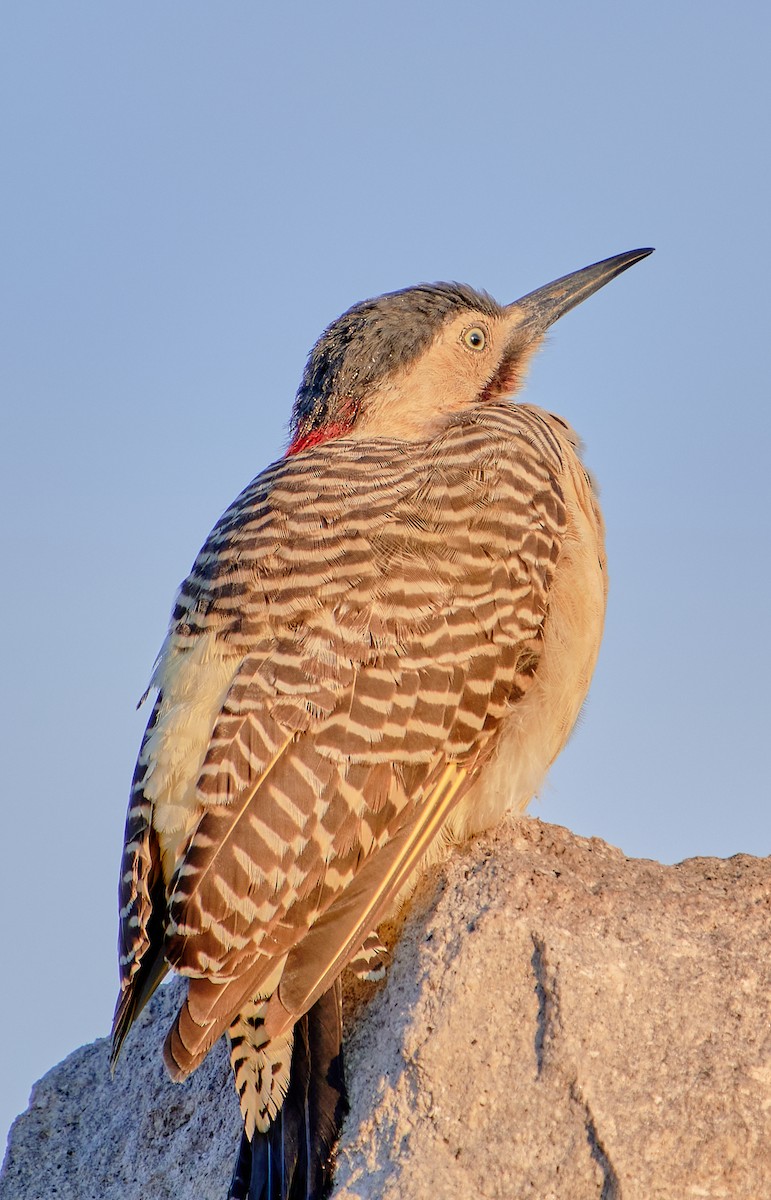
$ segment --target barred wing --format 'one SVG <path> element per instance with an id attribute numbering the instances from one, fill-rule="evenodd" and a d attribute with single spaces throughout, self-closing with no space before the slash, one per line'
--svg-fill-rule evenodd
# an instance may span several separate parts
<path id="1" fill-rule="evenodd" d="M 202 814 L 171 884 L 166 952 L 170 963 L 191 977 L 188 1002 L 168 1043 L 172 1068 L 180 1077 L 193 1068 L 248 998 L 277 993 L 270 1020 L 274 1033 L 299 1015 L 356 950 L 494 746 L 501 722 L 530 686 L 538 665 L 550 584 L 565 528 L 558 443 L 546 425 L 532 412 L 501 404 L 459 418 L 429 446 L 411 447 L 407 464 L 404 443 L 339 441 L 270 468 L 229 510 L 203 549 L 174 614 L 180 645 L 214 629 L 231 648 L 248 648 L 215 726 L 198 786 Z"/>

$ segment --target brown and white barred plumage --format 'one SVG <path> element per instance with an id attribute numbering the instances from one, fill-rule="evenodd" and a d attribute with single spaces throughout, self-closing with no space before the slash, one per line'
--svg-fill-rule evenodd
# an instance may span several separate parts
<path id="1" fill-rule="evenodd" d="M 569 734 L 584 698 L 599 647 L 606 591 L 601 517 L 572 432 L 562 419 L 497 396 L 491 385 L 479 404 L 450 413 L 424 441 L 350 431 L 273 464 L 249 485 L 212 530 L 179 594 L 153 680 L 158 696 L 140 752 L 128 817 L 121 885 L 121 994 L 115 1020 L 116 1054 L 131 1022 L 169 965 L 189 978 L 188 996 L 166 1041 L 165 1059 L 173 1079 L 184 1079 L 227 1031 L 246 1133 L 231 1195 L 259 1195 L 251 1145 L 254 1133 L 268 1135 L 314 1038 L 325 1043 L 328 1063 L 334 1060 L 340 971 L 352 961 L 362 973 L 382 973 L 383 952 L 374 932 L 442 834 L 458 839 L 492 824 L 509 808 L 524 808 Z M 314 1195 L 329 1177 L 325 1168 L 305 1188 Z M 316 1086 L 305 1081 L 304 1104 Z M 296 1021 L 304 1044 L 292 1041 Z"/>

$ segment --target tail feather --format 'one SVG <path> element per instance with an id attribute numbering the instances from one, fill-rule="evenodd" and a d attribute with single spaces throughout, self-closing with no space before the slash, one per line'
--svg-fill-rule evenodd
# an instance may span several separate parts
<path id="1" fill-rule="evenodd" d="M 334 1148 L 347 1107 L 343 1069 L 341 988 L 339 979 L 296 1024 L 289 1087 L 281 1110 L 267 1133 L 256 1131 L 250 1141 L 244 1130 L 227 1200 L 320 1200 L 328 1194 L 332 1180 Z"/>
<path id="2" fill-rule="evenodd" d="M 268 995 L 277 987 L 283 967 L 283 959 L 273 960 L 260 956 L 250 970 L 238 977 L 225 982 L 215 979 L 194 977 L 189 979 L 187 996 L 167 1037 L 164 1047 L 164 1059 L 171 1078 L 176 1082 L 182 1082 L 197 1068 L 233 1020 L 233 1014 L 243 1010 L 256 995 Z"/>
<path id="3" fill-rule="evenodd" d="M 312 1070 L 308 1093 L 309 1097 L 310 1161 L 326 1169 L 326 1181 L 331 1183 L 333 1154 L 340 1132 L 342 1121 L 348 1109 L 344 1072 L 342 1040 L 342 988 L 339 978 L 332 987 L 313 1007 L 308 1015 L 308 1041 Z"/>

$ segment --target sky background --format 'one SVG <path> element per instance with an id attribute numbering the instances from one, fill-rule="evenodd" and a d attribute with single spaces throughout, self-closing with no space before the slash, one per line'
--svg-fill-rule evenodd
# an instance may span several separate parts
<path id="1" fill-rule="evenodd" d="M 606 513 L 612 591 L 604 647 L 582 722 L 533 814 L 669 863 L 690 856 L 771 853 L 768 764 L 771 658 L 769 627 L 769 244 L 769 6 L 660 0 L 535 4 L 404 0 L 263 5 L 253 0 L 159 0 L 155 3 L 6 0 L 0 11 L 2 344 L 3 868 L 0 874 L 0 1131 L 25 1107 L 32 1082 L 78 1045 L 108 1033 L 116 987 L 116 885 L 129 782 L 146 714 L 135 712 L 164 633 L 174 593 L 212 524 L 245 483 L 285 449 L 287 416 L 308 350 L 326 324 L 355 300 L 424 280 L 460 279 L 508 301 L 558 276 L 620 251 L 653 244 L 658 251 L 558 323 L 531 372 L 526 399 L 565 415 L 583 435 Z"/>

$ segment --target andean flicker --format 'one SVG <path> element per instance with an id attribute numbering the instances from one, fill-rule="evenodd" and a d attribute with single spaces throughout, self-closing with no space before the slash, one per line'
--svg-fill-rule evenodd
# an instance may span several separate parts
<path id="1" fill-rule="evenodd" d="M 564 277 L 505 307 L 465 285 L 420 285 L 358 304 L 330 325 L 311 352 L 293 409 L 289 451 L 255 478 L 215 525 L 180 590 L 150 685 L 158 691 L 137 762 L 128 815 L 120 885 L 120 993 L 114 1021 L 114 1060 L 133 1021 L 170 967 L 189 978 L 187 998 L 165 1043 L 165 1063 L 176 1081 L 193 1072 L 220 1036 L 227 1033 L 245 1128 L 229 1195 L 232 1200 L 282 1200 L 322 1196 L 330 1183 L 332 1151 L 344 1108 L 339 977 L 346 964 L 374 975 L 383 969 L 377 930 L 439 844 L 492 827 L 507 810 L 523 810 L 567 739 L 585 698 L 599 649 L 607 593 L 602 516 L 574 434 L 565 420 L 515 399 L 530 357 L 556 319 L 651 251 L 624 253 Z"/>

